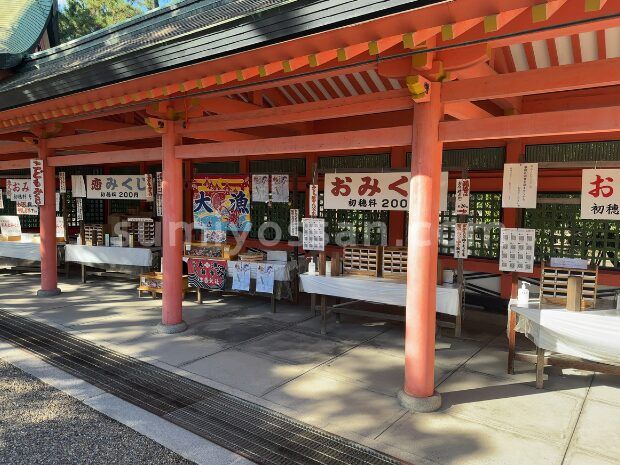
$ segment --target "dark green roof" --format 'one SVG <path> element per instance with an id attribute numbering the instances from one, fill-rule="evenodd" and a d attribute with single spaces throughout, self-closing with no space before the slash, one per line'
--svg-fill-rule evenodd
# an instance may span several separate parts
<path id="1" fill-rule="evenodd" d="M 55 5 L 54 0 L 11 0 L 2 2 L 0 18 L 0 69 L 8 69 L 17 65 L 36 47 L 48 25 Z"/>

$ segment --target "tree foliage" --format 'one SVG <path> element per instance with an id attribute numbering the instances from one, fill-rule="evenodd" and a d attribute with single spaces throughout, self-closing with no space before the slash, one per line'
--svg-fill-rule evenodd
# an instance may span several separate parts
<path id="1" fill-rule="evenodd" d="M 65 6 L 60 12 L 60 19 L 59 24 L 61 40 L 64 42 L 78 38 L 106 27 L 110 26 L 159 6 L 159 0 L 67 0 Z"/>

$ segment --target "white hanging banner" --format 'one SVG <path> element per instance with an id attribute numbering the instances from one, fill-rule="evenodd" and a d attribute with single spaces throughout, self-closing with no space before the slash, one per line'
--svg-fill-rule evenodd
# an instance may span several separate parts
<path id="1" fill-rule="evenodd" d="M 0 189 L 0 209 L 4 209 L 4 206 L 3 193 L 2 189 Z"/>
<path id="2" fill-rule="evenodd" d="M 583 169 L 582 174 L 581 205 L 581 219 L 599 219 L 616 220 L 620 219 L 620 169 Z"/>
<path id="3" fill-rule="evenodd" d="M 455 215 L 469 215 L 470 191 L 471 179 L 457 179 L 456 182 L 455 205 Z"/>
<path id="4" fill-rule="evenodd" d="M 162 181 L 163 182 L 162 176 L 162 172 L 156 172 L 156 183 L 157 195 L 162 195 L 163 193 Z"/>
<path id="5" fill-rule="evenodd" d="M 59 191 L 61 194 L 65 194 L 66 192 L 66 173 L 64 172 L 59 172 Z"/>
<path id="6" fill-rule="evenodd" d="M 16 202 L 16 212 L 18 215 L 37 216 L 39 215 L 39 210 L 37 206 L 33 206 L 30 204 L 26 202 Z"/>
<path id="7" fill-rule="evenodd" d="M 31 179 L 7 179 L 6 184 L 7 198 L 15 202 L 22 202 L 31 203 L 32 199 Z"/>
<path id="8" fill-rule="evenodd" d="M 520 163 L 515 164 L 504 164 L 502 198 L 502 208 L 536 208 L 538 175 L 538 164 L 534 163 Z"/>
<path id="9" fill-rule="evenodd" d="M 160 194 L 158 194 L 155 199 L 156 205 L 156 216 L 161 217 L 163 216 L 163 196 Z"/>
<path id="10" fill-rule="evenodd" d="M 56 237 L 59 238 L 64 238 L 65 236 L 64 222 L 64 218 L 62 217 L 56 217 Z"/>
<path id="11" fill-rule="evenodd" d="M 0 234 L 11 237 L 20 236 L 22 235 L 20 220 L 18 216 L 0 216 Z"/>
<path id="12" fill-rule="evenodd" d="M 37 159 L 31 159 L 30 162 L 31 179 L 32 191 L 32 197 L 31 204 L 38 206 L 44 205 L 44 194 L 45 188 L 43 176 L 44 173 L 43 160 Z M 53 189 L 56 187 L 54 186 L 47 186 Z"/>
<path id="13" fill-rule="evenodd" d="M 58 192 L 56 192 L 55 195 L 55 211 L 58 212 L 60 211 L 60 206 L 61 194 Z"/>
<path id="14" fill-rule="evenodd" d="M 319 198 L 319 185 L 309 185 L 309 211 L 310 217 L 317 217 L 319 212 L 318 204 Z"/>
<path id="15" fill-rule="evenodd" d="M 84 177 L 81 175 L 71 175 L 72 197 L 75 198 L 81 198 L 86 197 L 86 189 L 84 181 Z"/>
<path id="16" fill-rule="evenodd" d="M 77 198 L 76 203 L 76 208 L 77 212 L 76 216 L 78 221 L 83 221 L 84 217 L 83 216 L 83 199 L 81 198 Z"/>
<path id="17" fill-rule="evenodd" d="M 464 259 L 468 258 L 468 223 L 455 223 L 455 235 L 454 239 L 455 243 L 454 248 L 454 258 L 460 259 Z"/>
<path id="18" fill-rule="evenodd" d="M 511 271 L 531 273 L 534 265 L 536 233 L 535 229 L 509 228 L 502 228 L 500 234 L 500 262 L 499 267 L 500 271 Z"/>
<path id="19" fill-rule="evenodd" d="M 448 192 L 449 172 L 445 171 L 446 172 L 441 172 L 440 185 L 440 211 L 448 211 Z"/>
<path id="20" fill-rule="evenodd" d="M 150 202 L 152 202 L 154 197 L 153 178 L 152 174 L 145 174 L 144 176 L 144 180 L 146 188 L 146 200 Z"/>
<path id="21" fill-rule="evenodd" d="M 86 180 L 87 199 L 112 199 L 135 200 L 147 200 L 147 188 L 144 175 L 87 175 Z"/>
<path id="22" fill-rule="evenodd" d="M 289 175 L 271 175 L 272 202 L 277 203 L 289 203 Z"/>
<path id="23" fill-rule="evenodd" d="M 289 235 L 293 237 L 298 237 L 299 235 L 299 210 L 297 209 L 290 209 Z"/>
<path id="24" fill-rule="evenodd" d="M 325 220 L 322 218 L 302 218 L 303 232 L 302 241 L 304 250 L 308 250 L 323 251 L 325 246 Z"/>
<path id="25" fill-rule="evenodd" d="M 265 203 L 269 201 L 269 175 L 264 175 L 252 175 L 252 191 L 251 202 L 261 202 Z"/>
<path id="26" fill-rule="evenodd" d="M 234 265 L 231 269 L 232 275 L 232 289 L 242 291 L 250 291 L 251 265 L 249 262 L 235 261 Z"/>
<path id="27" fill-rule="evenodd" d="M 256 288 L 256 292 L 259 292 L 272 294 L 273 292 L 275 273 L 275 267 L 271 264 L 260 263 L 257 265 Z"/>

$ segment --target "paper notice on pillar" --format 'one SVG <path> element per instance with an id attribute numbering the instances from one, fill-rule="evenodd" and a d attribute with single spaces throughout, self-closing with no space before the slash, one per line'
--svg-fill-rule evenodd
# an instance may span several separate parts
<path id="1" fill-rule="evenodd" d="M 256 288 L 256 292 L 272 294 L 274 285 L 275 269 L 273 265 L 269 264 L 258 264 L 257 267 Z"/>
<path id="2" fill-rule="evenodd" d="M 20 220 L 18 216 L 0 216 L 0 234 L 11 237 L 20 236 L 22 233 Z"/>
<path id="3" fill-rule="evenodd" d="M 146 174 L 144 175 L 144 179 L 146 190 L 146 200 L 150 202 L 154 201 L 153 200 L 154 194 L 153 182 L 153 178 L 152 174 Z"/>
<path id="4" fill-rule="evenodd" d="M 520 164 L 505 164 L 503 176 L 502 203 L 502 208 L 536 208 L 537 196 L 538 168 L 538 164 L 534 163 L 524 163 Z"/>
<path id="5" fill-rule="evenodd" d="M 162 195 L 163 193 L 163 188 L 162 184 L 163 180 L 162 176 L 162 172 L 156 172 L 156 191 L 157 195 Z"/>
<path id="6" fill-rule="evenodd" d="M 3 193 L 2 189 L 0 189 L 0 209 L 4 209 L 4 206 Z"/>
<path id="7" fill-rule="evenodd" d="M 56 238 L 63 238 L 65 237 L 64 218 L 62 217 L 56 217 Z"/>
<path id="8" fill-rule="evenodd" d="M 55 211 L 58 212 L 60 211 L 60 204 L 61 196 L 59 192 L 56 192 L 55 195 Z"/>
<path id="9" fill-rule="evenodd" d="M 44 205 L 44 191 L 45 189 L 43 175 L 44 168 L 44 164 L 43 160 L 37 159 L 31 159 L 30 162 L 31 179 L 32 191 L 32 198 L 31 203 L 36 206 Z"/>
<path id="10" fill-rule="evenodd" d="M 322 218 L 302 218 L 303 231 L 302 242 L 304 250 L 308 250 L 323 251 L 325 246 L 325 220 Z"/>
<path id="11" fill-rule="evenodd" d="M 26 202 L 16 202 L 16 211 L 17 215 L 38 216 L 39 214 L 39 208 L 30 204 Z"/>
<path id="12" fill-rule="evenodd" d="M 6 184 L 7 194 L 7 198 L 15 202 L 21 202 L 32 203 L 32 196 L 31 179 L 7 179 Z"/>
<path id="13" fill-rule="evenodd" d="M 269 175 L 252 175 L 252 196 L 251 198 L 252 202 L 261 202 L 265 203 L 269 201 Z"/>
<path id="14" fill-rule="evenodd" d="M 71 175 L 71 179 L 72 195 L 73 198 L 82 198 L 86 197 L 86 188 L 83 175 Z"/>
<path id="15" fill-rule="evenodd" d="M 81 198 L 77 198 L 76 201 L 76 217 L 78 221 L 83 221 L 84 217 L 83 216 L 83 199 Z"/>
<path id="16" fill-rule="evenodd" d="M 500 262 L 499 267 L 500 271 L 511 271 L 529 273 L 533 272 L 533 268 L 535 256 L 535 252 L 536 234 L 534 229 L 508 228 L 502 228 L 500 234 Z"/>
<path id="17" fill-rule="evenodd" d="M 455 211 L 456 215 L 469 215 L 470 189 L 470 179 L 457 179 L 456 182 L 455 205 Z"/>
<path id="18" fill-rule="evenodd" d="M 616 220 L 620 219 L 620 169 L 590 169 L 582 171 L 581 210 L 581 219 L 589 219 Z"/>
<path id="19" fill-rule="evenodd" d="M 310 217 L 317 217 L 319 210 L 318 206 L 319 194 L 319 185 L 309 185 L 309 213 Z"/>
<path id="20" fill-rule="evenodd" d="M 160 194 L 158 194 L 155 199 L 156 205 L 156 216 L 161 217 L 163 216 L 163 196 Z"/>
<path id="21" fill-rule="evenodd" d="M 272 202 L 277 203 L 289 203 L 289 175 L 271 175 Z"/>
<path id="22" fill-rule="evenodd" d="M 455 223 L 455 231 L 454 258 L 460 259 L 464 259 L 468 258 L 468 223 Z"/>
<path id="23" fill-rule="evenodd" d="M 448 192 L 449 172 L 441 172 L 440 185 L 440 211 L 448 211 Z"/>
<path id="24" fill-rule="evenodd" d="M 249 262 L 235 261 L 232 270 L 232 289 L 240 291 L 250 291 L 251 265 Z"/>
<path id="25" fill-rule="evenodd" d="M 299 210 L 297 209 L 290 209 L 289 235 L 293 237 L 298 237 L 299 235 Z"/>
<path id="26" fill-rule="evenodd" d="M 66 192 L 66 173 L 64 172 L 59 172 L 59 191 L 61 194 L 65 194 Z"/>

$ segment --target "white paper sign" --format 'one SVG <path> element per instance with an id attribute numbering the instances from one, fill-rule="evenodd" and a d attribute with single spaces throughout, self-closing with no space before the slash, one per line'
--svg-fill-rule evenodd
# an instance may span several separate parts
<path id="1" fill-rule="evenodd" d="M 163 188 L 162 184 L 163 180 L 162 176 L 162 172 L 156 172 L 156 190 L 157 195 L 162 195 L 163 193 Z"/>
<path id="2" fill-rule="evenodd" d="M 319 210 L 318 206 L 319 196 L 319 185 L 309 185 L 309 211 L 310 217 L 317 217 Z"/>
<path id="3" fill-rule="evenodd" d="M 30 162 L 31 177 L 32 193 L 32 198 L 31 203 L 36 206 L 44 205 L 44 191 L 45 189 L 43 175 L 44 173 L 43 160 L 37 159 L 31 159 Z"/>
<path id="4" fill-rule="evenodd" d="M 6 236 L 22 236 L 20 220 L 18 216 L 0 216 L 0 233 Z"/>
<path id="5" fill-rule="evenodd" d="M 59 172 L 59 190 L 61 194 L 65 194 L 66 192 L 66 173 L 64 172 Z"/>
<path id="6" fill-rule="evenodd" d="M 581 219 L 599 219 L 616 220 L 620 219 L 620 169 L 590 169 L 582 171 L 581 208 Z"/>
<path id="7" fill-rule="evenodd" d="M 147 186 L 143 175 L 88 175 L 86 182 L 87 198 L 92 199 L 110 199 L 133 200 L 147 200 Z"/>
<path id="8" fill-rule="evenodd" d="M 58 212 L 60 211 L 60 206 L 61 194 L 58 192 L 56 192 L 55 195 L 55 211 Z"/>
<path id="9" fill-rule="evenodd" d="M 503 176 L 502 203 L 502 208 L 536 208 L 538 173 L 538 164 L 534 163 L 524 163 L 520 164 L 505 164 Z"/>
<path id="10" fill-rule="evenodd" d="M 252 175 L 252 196 L 251 198 L 252 202 L 261 202 L 265 203 L 269 201 L 269 175 L 264 175 Z"/>
<path id="11" fill-rule="evenodd" d="M 322 218 L 302 218 L 303 231 L 302 242 L 304 250 L 310 250 L 323 251 L 325 246 L 325 220 Z"/>
<path id="12" fill-rule="evenodd" d="M 408 206 L 409 187 L 410 175 L 406 173 L 329 173 L 325 175 L 324 209 L 374 210 L 407 210 Z"/>
<path id="13" fill-rule="evenodd" d="M 3 193 L 2 189 L 0 189 L 0 209 L 4 209 L 4 206 Z"/>
<path id="14" fill-rule="evenodd" d="M 448 211 L 448 192 L 449 172 L 441 172 L 440 185 L 440 211 Z"/>
<path id="15" fill-rule="evenodd" d="M 18 215 L 37 216 L 39 215 L 39 210 L 37 206 L 33 206 L 30 204 L 26 202 L 16 202 L 16 212 Z"/>
<path id="16" fill-rule="evenodd" d="M 64 238 L 65 234 L 64 223 L 64 218 L 62 217 L 56 217 L 56 237 L 59 238 Z"/>
<path id="17" fill-rule="evenodd" d="M 298 237 L 299 233 L 299 210 L 297 209 L 290 209 L 289 235 L 293 237 Z"/>
<path id="18" fill-rule="evenodd" d="M 471 179 L 457 179 L 456 182 L 455 205 L 455 211 L 456 215 L 468 215 L 469 213 L 470 193 Z"/>
<path id="19" fill-rule="evenodd" d="M 529 273 L 533 272 L 535 252 L 536 233 L 534 229 L 508 228 L 502 228 L 500 240 L 500 260 L 499 269 L 502 271 L 512 271 Z"/>
<path id="20" fill-rule="evenodd" d="M 18 202 L 23 202 L 32 203 L 32 194 L 31 179 L 7 179 L 6 184 L 7 194 L 7 198 L 13 201 Z"/>
<path id="21" fill-rule="evenodd" d="M 155 199 L 156 205 L 156 216 L 161 217 L 163 216 L 163 195 L 159 194 L 158 194 Z"/>
<path id="22" fill-rule="evenodd" d="M 249 262 L 235 261 L 232 270 L 232 289 L 242 291 L 249 291 L 250 289 L 251 266 Z"/>
<path id="23" fill-rule="evenodd" d="M 76 201 L 76 208 L 77 212 L 76 216 L 78 221 L 83 221 L 84 217 L 83 216 L 83 199 L 81 198 L 77 198 Z"/>
<path id="24" fill-rule="evenodd" d="M 272 202 L 277 203 L 289 203 L 289 175 L 271 175 Z"/>
<path id="25" fill-rule="evenodd" d="M 460 259 L 464 259 L 468 258 L 468 223 L 455 223 L 455 235 L 454 242 L 455 240 L 454 251 L 454 258 Z"/>
<path id="26" fill-rule="evenodd" d="M 256 292 L 259 292 L 272 294 L 274 285 L 275 269 L 273 265 L 269 264 L 259 263 L 257 266 L 256 289 Z"/>
<path id="27" fill-rule="evenodd" d="M 86 189 L 83 176 L 81 175 L 71 175 L 72 197 L 75 198 L 81 198 L 86 197 Z"/>
<path id="28" fill-rule="evenodd" d="M 152 203 L 154 195 L 153 180 L 153 176 L 150 174 L 145 174 L 144 176 L 144 180 L 146 187 L 146 200 Z"/>

